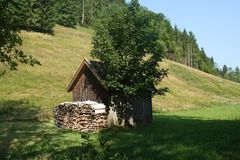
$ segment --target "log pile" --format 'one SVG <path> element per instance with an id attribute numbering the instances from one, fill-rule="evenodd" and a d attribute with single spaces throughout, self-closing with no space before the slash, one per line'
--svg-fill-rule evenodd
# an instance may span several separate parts
<path id="1" fill-rule="evenodd" d="M 55 107 L 53 111 L 54 113 L 54 117 L 55 125 L 60 128 L 69 129 L 71 129 L 82 132 L 89 132 L 98 131 L 107 127 L 107 112 L 101 107 L 94 107 L 94 105 L 86 103 L 79 102 L 75 103 L 71 102 L 66 102 L 60 104 Z"/>

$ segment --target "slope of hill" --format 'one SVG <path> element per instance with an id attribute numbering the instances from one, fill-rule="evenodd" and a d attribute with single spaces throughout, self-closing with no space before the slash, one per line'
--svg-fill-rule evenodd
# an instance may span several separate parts
<path id="1" fill-rule="evenodd" d="M 231 104 L 240 104 L 240 84 L 226 80 L 220 78 L 189 67 L 183 65 L 169 60 L 165 60 L 162 63 L 163 66 L 169 68 L 169 74 L 168 78 L 164 79 L 162 83 L 158 86 L 166 86 L 170 88 L 170 92 L 165 95 L 167 96 L 155 96 L 153 100 L 153 105 L 155 106 L 155 110 L 175 110 L 191 108 L 203 107 L 207 107 L 216 105 Z"/>
<path id="2" fill-rule="evenodd" d="M 66 92 L 66 88 L 72 77 L 79 66 L 84 57 L 89 58 L 89 53 L 91 49 L 91 42 L 92 30 L 80 27 L 76 29 L 67 28 L 60 26 L 56 26 L 54 30 L 56 34 L 53 36 L 39 33 L 22 31 L 21 35 L 23 38 L 23 44 L 22 49 L 27 53 L 32 55 L 38 59 L 42 65 L 37 67 L 25 66 L 20 66 L 18 71 L 8 72 L 5 76 L 0 78 L 0 105 L 6 104 L 9 100 L 13 101 L 26 100 L 33 105 L 43 108 L 42 111 L 48 112 L 58 103 L 71 100 L 71 94 Z M 234 83 L 202 72 L 182 65 L 165 59 L 161 64 L 161 66 L 169 68 L 169 77 L 165 79 L 159 86 L 165 86 L 170 88 L 170 92 L 165 95 L 167 96 L 155 96 L 153 99 L 154 110 L 157 111 L 174 110 L 223 104 L 240 103 L 240 84 Z"/>

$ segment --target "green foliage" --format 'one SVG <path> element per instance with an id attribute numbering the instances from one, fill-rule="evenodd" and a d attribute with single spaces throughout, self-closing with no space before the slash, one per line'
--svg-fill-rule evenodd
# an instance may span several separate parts
<path id="1" fill-rule="evenodd" d="M 226 66 L 228 65 L 223 65 L 223 68 L 221 69 L 217 68 L 215 72 L 215 74 L 222 77 L 223 78 L 233 81 L 240 83 L 240 72 L 239 67 L 236 67 L 235 70 L 230 67 Z"/>
<path id="2" fill-rule="evenodd" d="M 22 28 L 21 29 L 37 31 L 43 32 L 52 33 L 52 30 L 56 22 L 56 17 L 55 0 L 23 0 L 19 1 L 17 0 L 13 0 L 10 6 L 9 5 L 9 9 L 13 16 L 14 21 L 18 22 L 18 27 Z"/>
<path id="3" fill-rule="evenodd" d="M 104 12 L 104 9 L 109 6 L 113 4 L 118 5 L 123 5 L 125 4 L 124 0 L 97 0 L 99 1 L 93 0 L 70 0 L 72 1 L 64 0 L 59 0 L 61 1 L 56 1 L 57 3 L 58 18 L 57 23 L 64 26 L 69 27 L 75 27 L 78 23 L 83 26 L 91 26 L 101 12 Z"/>
<path id="4" fill-rule="evenodd" d="M 72 1 L 66 0 L 60 0 L 56 2 L 58 3 L 57 4 L 58 18 L 57 23 L 64 26 L 69 27 L 75 27 L 77 25 L 79 17 L 80 11 L 80 4 L 79 0 L 70 0 Z"/>
<path id="5" fill-rule="evenodd" d="M 123 0 L 87 0 L 78 0 L 80 5 L 80 14 L 81 12 L 79 19 L 79 24 L 85 26 L 91 26 L 95 23 L 94 22 L 100 17 L 98 16 L 105 12 L 107 11 L 105 9 L 113 5 L 120 7 L 125 5 L 125 1 Z"/>
<path id="6" fill-rule="evenodd" d="M 154 19 L 146 14 L 147 10 L 141 7 L 137 0 L 133 0 L 125 7 L 110 7 L 106 14 L 101 18 L 95 27 L 95 34 L 93 38 L 93 48 L 90 55 L 94 58 L 98 58 L 102 63 L 102 75 L 104 84 L 110 94 L 112 105 L 117 112 L 119 122 L 125 120 L 124 126 L 131 127 L 128 121 L 133 114 L 132 109 L 133 111 L 131 100 L 133 97 L 138 96 L 145 92 L 151 92 L 150 96 L 156 94 L 163 95 L 167 90 L 167 88 L 156 88 L 156 86 L 163 78 L 167 76 L 167 69 L 160 68 L 159 63 L 162 59 L 164 55 L 163 51 L 159 42 L 159 34 L 154 25 Z"/>
<path id="7" fill-rule="evenodd" d="M 56 3 L 55 0 L 38 0 L 36 4 L 35 11 L 36 15 L 37 14 L 35 22 L 36 23 L 33 29 L 37 30 L 35 31 L 49 32 L 53 32 L 53 27 L 55 26 L 56 22 L 56 15 L 57 13 L 55 7 Z"/>
<path id="8" fill-rule="evenodd" d="M 10 9 L 10 5 L 11 7 L 13 3 L 6 0 L 1 0 L 0 3 L 0 54 L 0 61 L 3 66 L 8 67 L 5 69 L 1 68 L 0 72 L 0 76 L 4 74 L 6 71 L 6 69 L 15 70 L 17 70 L 17 67 L 19 63 L 29 64 L 31 65 L 40 64 L 37 60 L 28 55 L 24 54 L 24 52 L 17 48 L 22 44 L 22 41 L 18 34 L 17 34 L 19 30 L 18 26 L 19 26 L 18 21 L 15 21 L 14 15 Z"/>
<path id="9" fill-rule="evenodd" d="M 240 71 L 239 67 L 236 67 L 234 73 L 234 81 L 239 82 L 240 84 Z"/>
<path id="10" fill-rule="evenodd" d="M 163 51 L 158 41 L 159 39 L 159 33 L 154 29 L 154 25 L 152 23 L 153 19 L 145 14 L 146 10 L 139 5 L 138 1 L 133 1 L 126 7 L 119 8 L 113 7 L 108 13 L 108 17 L 100 19 L 98 24 L 95 28 L 95 34 L 93 38 L 93 49 L 91 53 L 91 56 L 98 59 L 103 62 L 103 74 L 106 87 L 110 92 L 125 96 L 126 100 L 130 96 L 139 94 L 141 92 L 154 88 L 155 94 L 162 93 L 163 90 L 153 87 L 167 75 L 167 70 L 159 68 L 158 62 L 160 62 L 163 56 Z"/>

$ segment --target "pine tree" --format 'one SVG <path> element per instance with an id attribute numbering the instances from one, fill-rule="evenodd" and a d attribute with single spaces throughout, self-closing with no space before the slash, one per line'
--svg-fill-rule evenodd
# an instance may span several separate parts
<path id="1" fill-rule="evenodd" d="M 55 24 L 56 17 L 55 6 L 55 1 L 53 0 L 23 0 L 19 1 L 17 0 L 13 0 L 13 1 L 9 7 L 9 9 L 13 16 L 13 18 L 17 23 L 19 28 L 24 29 L 30 31 L 30 30 L 44 32 L 52 32 L 53 28 Z"/>
<path id="2" fill-rule="evenodd" d="M 55 0 L 38 0 L 36 3 L 34 10 L 36 16 L 34 17 L 35 21 L 34 27 L 33 28 L 38 31 L 47 32 L 52 32 L 54 27 L 56 23 L 57 14 L 56 9 L 56 4 Z"/>
<path id="3" fill-rule="evenodd" d="M 10 4 L 9 9 L 9 10 L 13 16 L 14 19 L 17 23 L 19 28 L 20 27 L 22 29 L 31 30 L 32 27 L 34 22 L 33 20 L 35 16 L 34 13 L 33 9 L 34 5 L 37 1 L 38 0 L 25 0 L 17 1 L 19 0 L 14 0 L 13 3 Z"/>
<path id="4" fill-rule="evenodd" d="M 225 65 L 224 64 L 222 71 L 222 77 L 226 77 L 227 73 L 228 73 L 228 67 Z"/>
<path id="5" fill-rule="evenodd" d="M 183 64 L 188 65 L 188 57 L 189 47 L 188 49 L 189 45 L 189 41 L 188 34 L 185 28 L 182 33 L 182 52 Z"/>
<path id="6" fill-rule="evenodd" d="M 80 6 L 80 2 L 77 0 L 59 0 L 57 6 L 58 18 L 57 23 L 64 26 L 69 27 L 75 27 L 77 25 L 79 18 Z"/>
<path id="7" fill-rule="evenodd" d="M 235 76 L 235 80 L 234 78 L 235 81 L 240 83 L 240 71 L 239 67 L 236 67 L 235 70 L 234 74 Z"/>
<path id="8" fill-rule="evenodd" d="M 80 8 L 80 13 L 79 24 L 86 26 L 93 25 L 93 24 L 98 17 L 101 16 L 102 12 L 105 12 L 105 9 L 113 5 L 122 6 L 126 5 L 125 1 L 123 0 L 88 0 L 79 0 Z"/>

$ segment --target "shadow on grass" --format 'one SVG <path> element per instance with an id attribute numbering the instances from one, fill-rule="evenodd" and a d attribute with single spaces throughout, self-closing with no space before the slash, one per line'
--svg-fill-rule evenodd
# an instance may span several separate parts
<path id="1" fill-rule="evenodd" d="M 40 122 L 35 122 L 37 121 L 31 122 L 24 121 L 22 122 L 4 122 L 0 124 L 0 159 L 57 159 L 61 155 L 66 158 L 66 156 L 72 155 L 73 156 L 78 156 L 75 154 L 71 155 L 81 148 L 81 138 L 79 134 L 75 132 L 58 129 L 50 123 Z M 60 152 L 66 150 L 67 147 L 68 152 Z M 56 156 L 57 152 L 60 155 Z M 72 139 L 71 136 L 75 136 Z"/>
<path id="2" fill-rule="evenodd" d="M 15 122 L 24 121 L 30 121 L 28 120 L 35 121 L 49 121 L 52 117 L 52 113 L 48 110 L 43 108 L 39 106 L 37 106 L 30 102 L 26 99 L 12 100 L 4 100 L 0 99 L 0 121 L 4 122 L 17 121 Z"/>
<path id="3" fill-rule="evenodd" d="M 46 139 L 50 136 L 54 136 L 54 134 L 50 134 L 48 131 L 44 131 L 43 126 L 43 122 L 39 122 L 41 114 L 41 108 L 32 104 L 27 100 L 22 99 L 20 100 L 4 100 L 0 99 L 0 155 L 0 159 L 27 159 L 23 156 L 26 151 L 22 152 L 21 148 L 24 148 L 24 145 L 34 143 Z M 18 155 L 20 156 L 13 156 Z"/>
<path id="4" fill-rule="evenodd" d="M 19 99 L 21 100 L 0 100 L 0 121 L 21 121 L 34 120 L 38 120 L 38 115 L 40 114 L 41 108 L 32 104 L 27 100 L 23 99 Z"/>
<path id="5" fill-rule="evenodd" d="M 210 159 L 228 160 L 240 160 L 240 121 L 214 120 L 203 120 L 195 118 L 159 115 L 154 115 L 154 121 L 151 127 L 120 131 L 118 133 L 113 139 L 113 147 L 112 152 L 116 151 L 127 154 L 130 159 L 137 159 L 139 160 L 144 159 L 151 160 L 149 159 L 174 160 L 206 160 Z"/>

